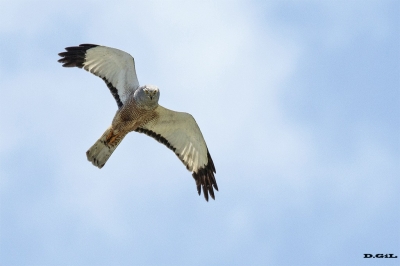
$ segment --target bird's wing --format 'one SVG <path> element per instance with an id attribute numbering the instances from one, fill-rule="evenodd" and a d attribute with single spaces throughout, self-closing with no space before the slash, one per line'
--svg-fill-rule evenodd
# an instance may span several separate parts
<path id="1" fill-rule="evenodd" d="M 65 48 L 66 52 L 58 53 L 62 58 L 58 60 L 65 67 L 76 67 L 83 68 L 104 80 L 111 92 L 117 102 L 119 108 L 124 104 L 129 95 L 137 89 L 139 85 L 135 69 L 134 58 L 129 54 L 120 50 L 108 47 L 91 44 L 82 44 L 78 46 L 70 47 Z"/>
<path id="2" fill-rule="evenodd" d="M 189 113 L 177 112 L 158 106 L 155 110 L 157 118 L 136 130 L 137 132 L 144 133 L 152 137 L 172 150 L 179 158 L 191 173 L 196 182 L 198 193 L 201 194 L 201 186 L 203 189 L 204 198 L 208 201 L 208 195 L 215 199 L 213 188 L 218 189 L 214 173 L 216 173 L 215 167 L 202 134 L 195 120 Z"/>

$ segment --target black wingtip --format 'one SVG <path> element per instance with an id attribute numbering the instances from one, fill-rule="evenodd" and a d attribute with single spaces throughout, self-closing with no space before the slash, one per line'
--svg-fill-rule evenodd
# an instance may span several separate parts
<path id="1" fill-rule="evenodd" d="M 67 47 L 65 48 L 66 52 L 62 52 L 57 54 L 62 57 L 62 58 L 58 60 L 59 63 L 63 63 L 62 67 L 77 67 L 82 68 L 85 60 L 86 51 L 99 45 L 91 44 L 80 44 L 82 45 Z"/>
<path id="2" fill-rule="evenodd" d="M 100 45 L 94 44 L 80 44 L 79 47 L 86 47 L 91 48 L 99 46 Z"/>
<path id="3" fill-rule="evenodd" d="M 216 173 L 214 164 L 210 155 L 208 151 L 207 150 L 208 163 L 204 167 L 199 169 L 196 173 L 194 171 L 192 175 L 196 182 L 197 190 L 199 195 L 201 195 L 201 190 L 203 190 L 203 194 L 205 198 L 206 201 L 208 201 L 210 195 L 212 197 L 211 198 L 215 200 L 215 196 L 213 188 L 214 190 L 215 188 L 218 192 L 218 188 L 214 174 Z"/>

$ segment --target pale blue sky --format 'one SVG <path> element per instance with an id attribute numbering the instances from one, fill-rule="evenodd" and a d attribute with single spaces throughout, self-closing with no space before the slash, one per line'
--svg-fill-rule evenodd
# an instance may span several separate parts
<path id="1" fill-rule="evenodd" d="M 209 1 L 115 1 L 111 3 L 92 1 L 0 1 L 0 87 L 3 93 L 0 102 L 0 265 L 395 265 L 399 259 L 363 259 L 363 253 L 393 253 L 400 256 L 399 174 L 400 170 L 400 1 L 229 1 L 216 3 Z M 122 49 L 134 56 L 140 84 L 156 84 L 161 90 L 160 104 L 170 109 L 191 113 L 200 126 L 216 166 L 219 190 L 214 201 L 207 202 L 198 196 L 193 178 L 171 151 L 145 135 L 132 133 L 126 137 L 103 169 L 94 168 L 86 159 L 85 152 L 101 135 L 111 122 L 117 106 L 103 81 L 81 69 L 64 69 L 56 60 L 65 47 L 82 43 L 95 43 Z"/>

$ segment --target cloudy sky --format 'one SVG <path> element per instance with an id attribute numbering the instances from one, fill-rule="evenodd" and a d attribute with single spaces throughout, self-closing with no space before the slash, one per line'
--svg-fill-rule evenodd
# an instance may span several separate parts
<path id="1" fill-rule="evenodd" d="M 0 218 L 0 260 L 2 265 L 394 265 L 400 259 L 363 259 L 363 253 L 391 253 L 400 256 L 399 172 L 400 168 L 400 1 L 392 1 L 157 1 L 1 1 L 0 34 Z M 216 166 L 219 190 L 214 201 L 207 202 L 198 196 L 193 178 L 171 151 L 145 135 L 132 133 L 126 137 L 103 169 L 99 170 L 87 161 L 85 152 L 101 135 L 111 122 L 117 106 L 103 81 L 80 69 L 65 69 L 56 60 L 65 47 L 92 42 L 118 48 L 134 55 L 140 84 L 156 84 L 161 90 L 160 104 L 170 109 L 191 113 L 200 126 Z"/>

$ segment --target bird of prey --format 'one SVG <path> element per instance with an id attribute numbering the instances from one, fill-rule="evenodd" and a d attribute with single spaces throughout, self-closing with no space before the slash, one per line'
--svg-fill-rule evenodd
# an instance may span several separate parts
<path id="1" fill-rule="evenodd" d="M 214 189 L 219 190 L 213 173 L 216 173 L 215 167 L 202 134 L 194 118 L 189 113 L 178 112 L 167 109 L 158 104 L 160 93 L 159 88 L 153 85 L 140 86 L 136 75 L 134 59 L 129 53 L 113 48 L 91 44 L 80 44 L 82 45 L 65 48 L 66 52 L 58 53 L 62 58 L 57 61 L 63 63 L 62 67 L 77 67 L 82 68 L 103 79 L 117 103 L 118 109 L 112 121 L 111 125 L 86 153 L 87 159 L 99 168 L 103 167 L 111 155 L 123 139 L 129 132 L 134 131 L 148 135 L 166 146 L 174 152 L 192 174 L 196 184 L 199 196 L 202 188 L 204 197 L 208 201 L 209 195 L 215 200 Z"/>

